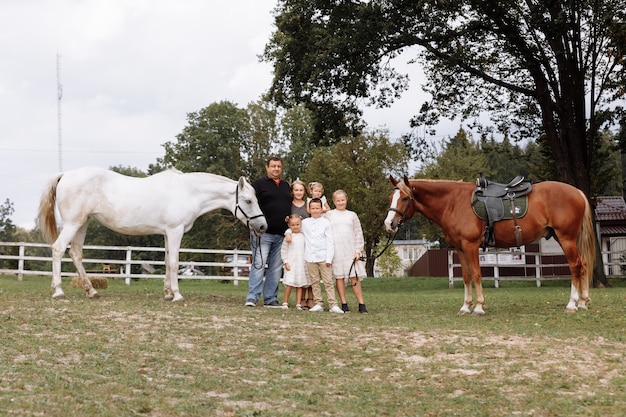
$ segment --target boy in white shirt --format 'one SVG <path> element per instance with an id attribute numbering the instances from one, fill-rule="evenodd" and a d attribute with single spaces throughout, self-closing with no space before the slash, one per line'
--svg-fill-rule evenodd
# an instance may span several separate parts
<path id="1" fill-rule="evenodd" d="M 332 262 L 334 254 L 334 247 L 333 236 L 329 220 L 322 217 L 323 209 L 322 201 L 318 198 L 314 198 L 309 205 L 311 217 L 307 218 L 302 221 L 302 231 L 305 241 L 305 259 L 312 287 L 315 304 L 309 311 L 316 312 L 324 310 L 324 303 L 321 291 L 320 278 L 323 280 L 327 296 L 327 300 L 330 308 L 329 312 L 343 314 L 343 310 L 338 305 L 335 296 L 335 292 L 334 281 L 332 273 Z"/>

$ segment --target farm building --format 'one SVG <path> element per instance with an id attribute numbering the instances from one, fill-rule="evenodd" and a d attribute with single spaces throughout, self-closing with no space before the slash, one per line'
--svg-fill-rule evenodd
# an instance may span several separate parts
<path id="1" fill-rule="evenodd" d="M 600 236 L 600 246 L 603 253 L 602 258 L 605 265 L 605 273 L 611 276 L 624 274 L 619 265 L 608 265 L 608 263 L 625 261 L 620 258 L 626 257 L 626 240 L 626 204 L 622 196 L 603 196 L 597 198 L 595 212 L 598 232 Z"/>
<path id="2" fill-rule="evenodd" d="M 395 251 L 402 261 L 401 267 L 393 273 L 398 276 L 404 276 L 409 275 L 409 272 L 413 264 L 419 259 L 430 249 L 434 246 L 438 246 L 439 242 L 432 242 L 422 239 L 415 240 L 394 240 L 390 249 L 396 250 Z M 379 274 L 379 271 L 375 269 L 375 274 Z"/>

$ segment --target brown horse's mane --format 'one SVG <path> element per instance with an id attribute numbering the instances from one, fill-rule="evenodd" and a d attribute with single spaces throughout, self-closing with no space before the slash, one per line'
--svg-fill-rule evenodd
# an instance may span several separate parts
<path id="1" fill-rule="evenodd" d="M 451 182 L 458 183 L 467 182 L 463 180 L 442 179 L 427 179 L 419 178 L 417 179 L 410 179 L 410 181 L 415 181 L 434 182 Z"/>

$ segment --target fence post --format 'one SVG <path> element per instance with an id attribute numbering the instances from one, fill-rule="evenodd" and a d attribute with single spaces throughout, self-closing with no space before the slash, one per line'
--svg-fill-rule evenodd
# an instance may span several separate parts
<path id="1" fill-rule="evenodd" d="M 449 249 L 448 254 L 448 264 L 449 284 L 449 288 L 453 288 L 454 287 L 454 283 L 453 262 L 453 251 Z"/>
<path id="2" fill-rule="evenodd" d="M 541 287 L 541 253 L 537 253 L 536 255 L 535 264 L 535 271 L 536 285 L 537 287 Z"/>
<path id="3" fill-rule="evenodd" d="M 233 275 L 234 279 L 233 282 L 234 286 L 238 286 L 238 271 L 239 269 L 238 264 L 239 266 L 238 257 L 238 253 L 236 248 L 234 251 L 233 261 L 235 265 L 233 268 Z"/>
<path id="4" fill-rule="evenodd" d="M 496 255 L 496 262 L 494 266 L 494 284 L 495 288 L 499 288 L 499 255 Z"/>
<path id="5" fill-rule="evenodd" d="M 125 281 L 126 285 L 130 285 L 131 275 L 130 277 L 131 271 L 132 250 L 131 247 L 127 247 L 126 254 L 126 258 L 125 273 L 126 277 Z"/>
<path id="6" fill-rule="evenodd" d="M 19 250 L 18 271 L 18 281 L 23 281 L 24 261 L 25 250 L 25 246 L 23 242 L 20 242 Z"/>

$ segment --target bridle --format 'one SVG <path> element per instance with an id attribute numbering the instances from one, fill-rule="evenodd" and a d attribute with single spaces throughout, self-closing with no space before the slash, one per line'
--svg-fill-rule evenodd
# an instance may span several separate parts
<path id="1" fill-rule="evenodd" d="M 376 259 L 380 257 L 392 244 L 402 225 L 406 219 L 406 212 L 411 203 L 413 205 L 414 198 L 412 192 L 411 192 L 408 203 L 404 211 L 402 211 L 394 207 L 391 207 L 387 210 L 389 211 L 397 213 L 401 216 L 401 220 L 399 222 L 395 232 L 391 235 L 388 235 L 387 241 L 382 250 L 377 254 L 373 256 L 369 257 L 362 256 L 359 260 L 364 261 L 368 259 Z M 350 269 L 350 274 L 355 265 L 356 259 L 355 259 Z M 399 187 L 395 186 L 394 189 L 395 190 L 401 191 Z"/>
<path id="2" fill-rule="evenodd" d="M 236 190 L 235 197 L 236 195 L 236 202 L 234 214 L 236 218 L 237 216 L 237 211 L 240 211 L 246 219 L 246 225 L 249 229 L 250 227 L 250 221 L 257 218 L 265 216 L 262 213 L 258 215 L 252 216 L 248 216 L 244 210 L 240 207 L 239 202 L 238 193 L 239 185 L 237 185 Z"/>
<path id="3" fill-rule="evenodd" d="M 406 218 L 406 213 L 410 205 L 414 203 L 414 198 L 412 192 L 411 192 L 409 197 L 409 201 L 404 210 L 403 212 L 395 207 L 390 207 L 388 211 L 394 212 L 399 214 L 401 217 L 397 227 L 399 229 L 401 225 L 405 222 Z M 397 185 L 395 188 L 394 186 L 394 191 L 397 190 L 402 193 L 402 191 Z"/>

